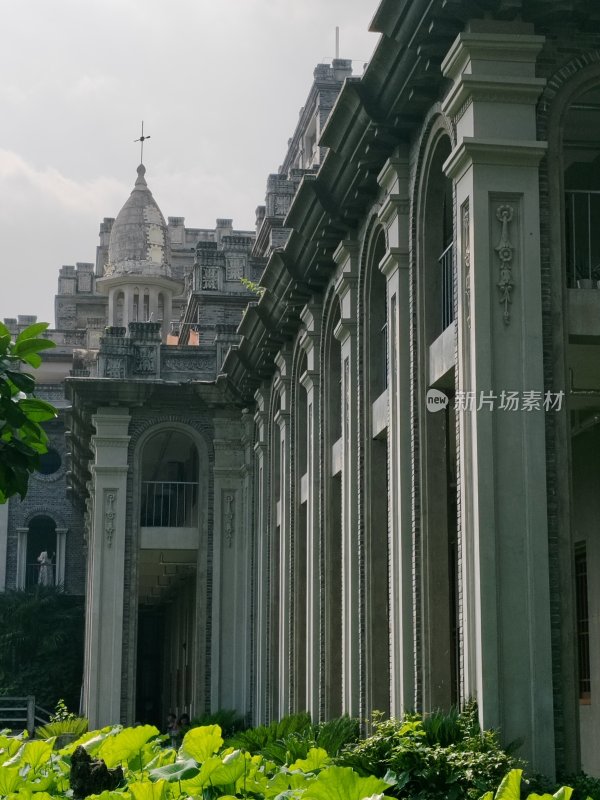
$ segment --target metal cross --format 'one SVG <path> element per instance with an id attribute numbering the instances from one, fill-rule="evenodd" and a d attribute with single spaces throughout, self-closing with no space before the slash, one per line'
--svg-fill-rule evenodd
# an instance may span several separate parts
<path id="1" fill-rule="evenodd" d="M 146 136 L 144 136 L 144 123 L 142 120 L 141 127 L 141 135 L 139 139 L 134 140 L 134 142 L 140 142 L 141 144 L 141 148 L 140 163 L 144 164 L 143 163 L 143 151 L 144 141 L 152 137 L 150 135 Z"/>

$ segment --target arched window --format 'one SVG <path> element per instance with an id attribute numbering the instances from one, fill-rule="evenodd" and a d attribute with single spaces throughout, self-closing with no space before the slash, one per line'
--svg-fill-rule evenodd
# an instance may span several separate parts
<path id="1" fill-rule="evenodd" d="M 435 376 L 450 400 L 442 413 L 427 413 L 425 402 L 430 382 L 430 358 L 432 346 L 447 345 L 454 352 L 454 341 L 450 327 L 454 317 L 453 184 L 443 171 L 443 166 L 451 151 L 451 142 L 446 128 L 440 117 L 434 125 L 425 150 L 424 165 L 419 185 L 418 260 L 419 303 L 417 312 L 420 398 L 419 413 L 419 443 L 420 477 L 417 500 L 420 518 L 421 540 L 420 550 L 421 624 L 419 632 L 422 652 L 422 703 L 425 710 L 449 707 L 459 699 L 460 661 L 458 630 L 458 555 L 456 417 L 454 402 L 455 369 L 453 364 L 443 376 Z"/>
<path id="2" fill-rule="evenodd" d="M 56 576 L 55 569 L 57 553 L 57 541 L 56 524 L 54 520 L 47 516 L 38 516 L 31 520 L 28 527 L 25 583 L 25 587 L 28 588 L 37 584 L 50 586 L 55 584 Z"/>
<path id="3" fill-rule="evenodd" d="M 198 453 L 195 444 L 185 433 L 175 430 L 163 430 L 152 437 L 145 443 L 142 453 L 141 514 L 141 527 L 196 527 L 198 515 Z"/>

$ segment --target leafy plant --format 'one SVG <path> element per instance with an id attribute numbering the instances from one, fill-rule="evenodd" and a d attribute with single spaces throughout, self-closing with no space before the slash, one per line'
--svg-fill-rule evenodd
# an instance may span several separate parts
<path id="1" fill-rule="evenodd" d="M 83 665 L 83 643 L 84 617 L 83 598 L 67 595 L 58 587 L 36 585 L 30 590 L 10 590 L 0 593 L 0 693 L 15 696 L 35 695 L 37 701 L 41 706 L 53 708 L 59 697 L 64 697 L 69 705 L 74 706 L 79 702 Z"/>
<path id="2" fill-rule="evenodd" d="M 53 419 L 57 416 L 56 410 L 51 404 L 34 397 L 35 380 L 33 376 L 21 370 L 21 364 L 36 368 L 41 364 L 40 352 L 55 346 L 51 340 L 37 337 L 48 328 L 48 323 L 37 323 L 25 328 L 13 342 L 10 330 L 0 322 L 0 504 L 15 494 L 26 497 L 29 475 L 38 468 L 40 455 L 47 452 L 47 436 L 40 423 Z"/>
<path id="3" fill-rule="evenodd" d="M 88 722 L 86 718 L 74 718 L 50 722 L 46 725 L 38 726 L 35 731 L 36 738 L 41 739 L 48 739 L 52 737 L 57 737 L 69 734 L 78 737 L 82 736 L 87 730 Z"/>
<path id="4" fill-rule="evenodd" d="M 521 791 L 522 769 L 514 769 L 505 775 L 496 792 L 488 791 L 481 798 L 481 800 L 521 800 Z M 561 786 L 554 794 L 546 793 L 542 794 L 532 793 L 527 795 L 527 800 L 570 800 L 573 794 L 573 788 L 565 786 Z"/>
<path id="5" fill-rule="evenodd" d="M 519 762 L 501 747 L 494 731 L 480 731 L 475 704 L 469 704 L 463 711 L 437 712 L 425 718 L 414 714 L 406 715 L 403 720 L 374 720 L 374 734 L 355 746 L 344 749 L 337 759 L 338 763 L 353 767 L 361 775 L 374 775 L 382 778 L 391 770 L 398 779 L 393 790 L 394 797 L 416 800 L 475 800 L 485 791 L 498 784 L 504 774 Z"/>

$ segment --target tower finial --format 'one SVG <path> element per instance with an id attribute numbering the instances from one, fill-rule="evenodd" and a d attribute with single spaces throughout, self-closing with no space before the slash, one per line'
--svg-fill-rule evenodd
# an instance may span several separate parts
<path id="1" fill-rule="evenodd" d="M 140 160 L 140 164 L 143 164 L 143 153 L 144 141 L 152 137 L 150 135 L 144 136 L 144 123 L 142 119 L 141 126 L 141 135 L 139 139 L 134 140 L 134 142 L 140 142 L 141 146 Z"/>

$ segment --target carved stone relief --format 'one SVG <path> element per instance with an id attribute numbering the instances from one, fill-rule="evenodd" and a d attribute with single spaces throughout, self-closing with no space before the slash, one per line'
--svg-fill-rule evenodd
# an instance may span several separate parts
<path id="1" fill-rule="evenodd" d="M 513 266 L 514 249 L 509 236 L 509 225 L 513 221 L 514 213 L 514 207 L 505 203 L 497 207 L 496 216 L 501 224 L 501 234 L 499 243 L 495 248 L 500 261 L 499 272 L 499 279 L 497 285 L 500 295 L 499 302 L 504 306 L 503 315 L 504 322 L 507 326 L 511 320 L 510 307 L 512 300 L 512 292 L 514 288 L 514 283 L 512 270 Z"/>
<path id="2" fill-rule="evenodd" d="M 223 502 L 223 527 L 224 535 L 228 548 L 232 547 L 234 528 L 234 520 L 235 516 L 234 505 L 235 497 L 233 493 L 229 492 L 224 493 Z"/>
<path id="3" fill-rule="evenodd" d="M 109 548 L 111 547 L 115 530 L 115 520 L 116 516 L 115 505 L 117 497 L 117 489 L 108 489 L 104 491 L 104 531 L 107 544 Z"/>

